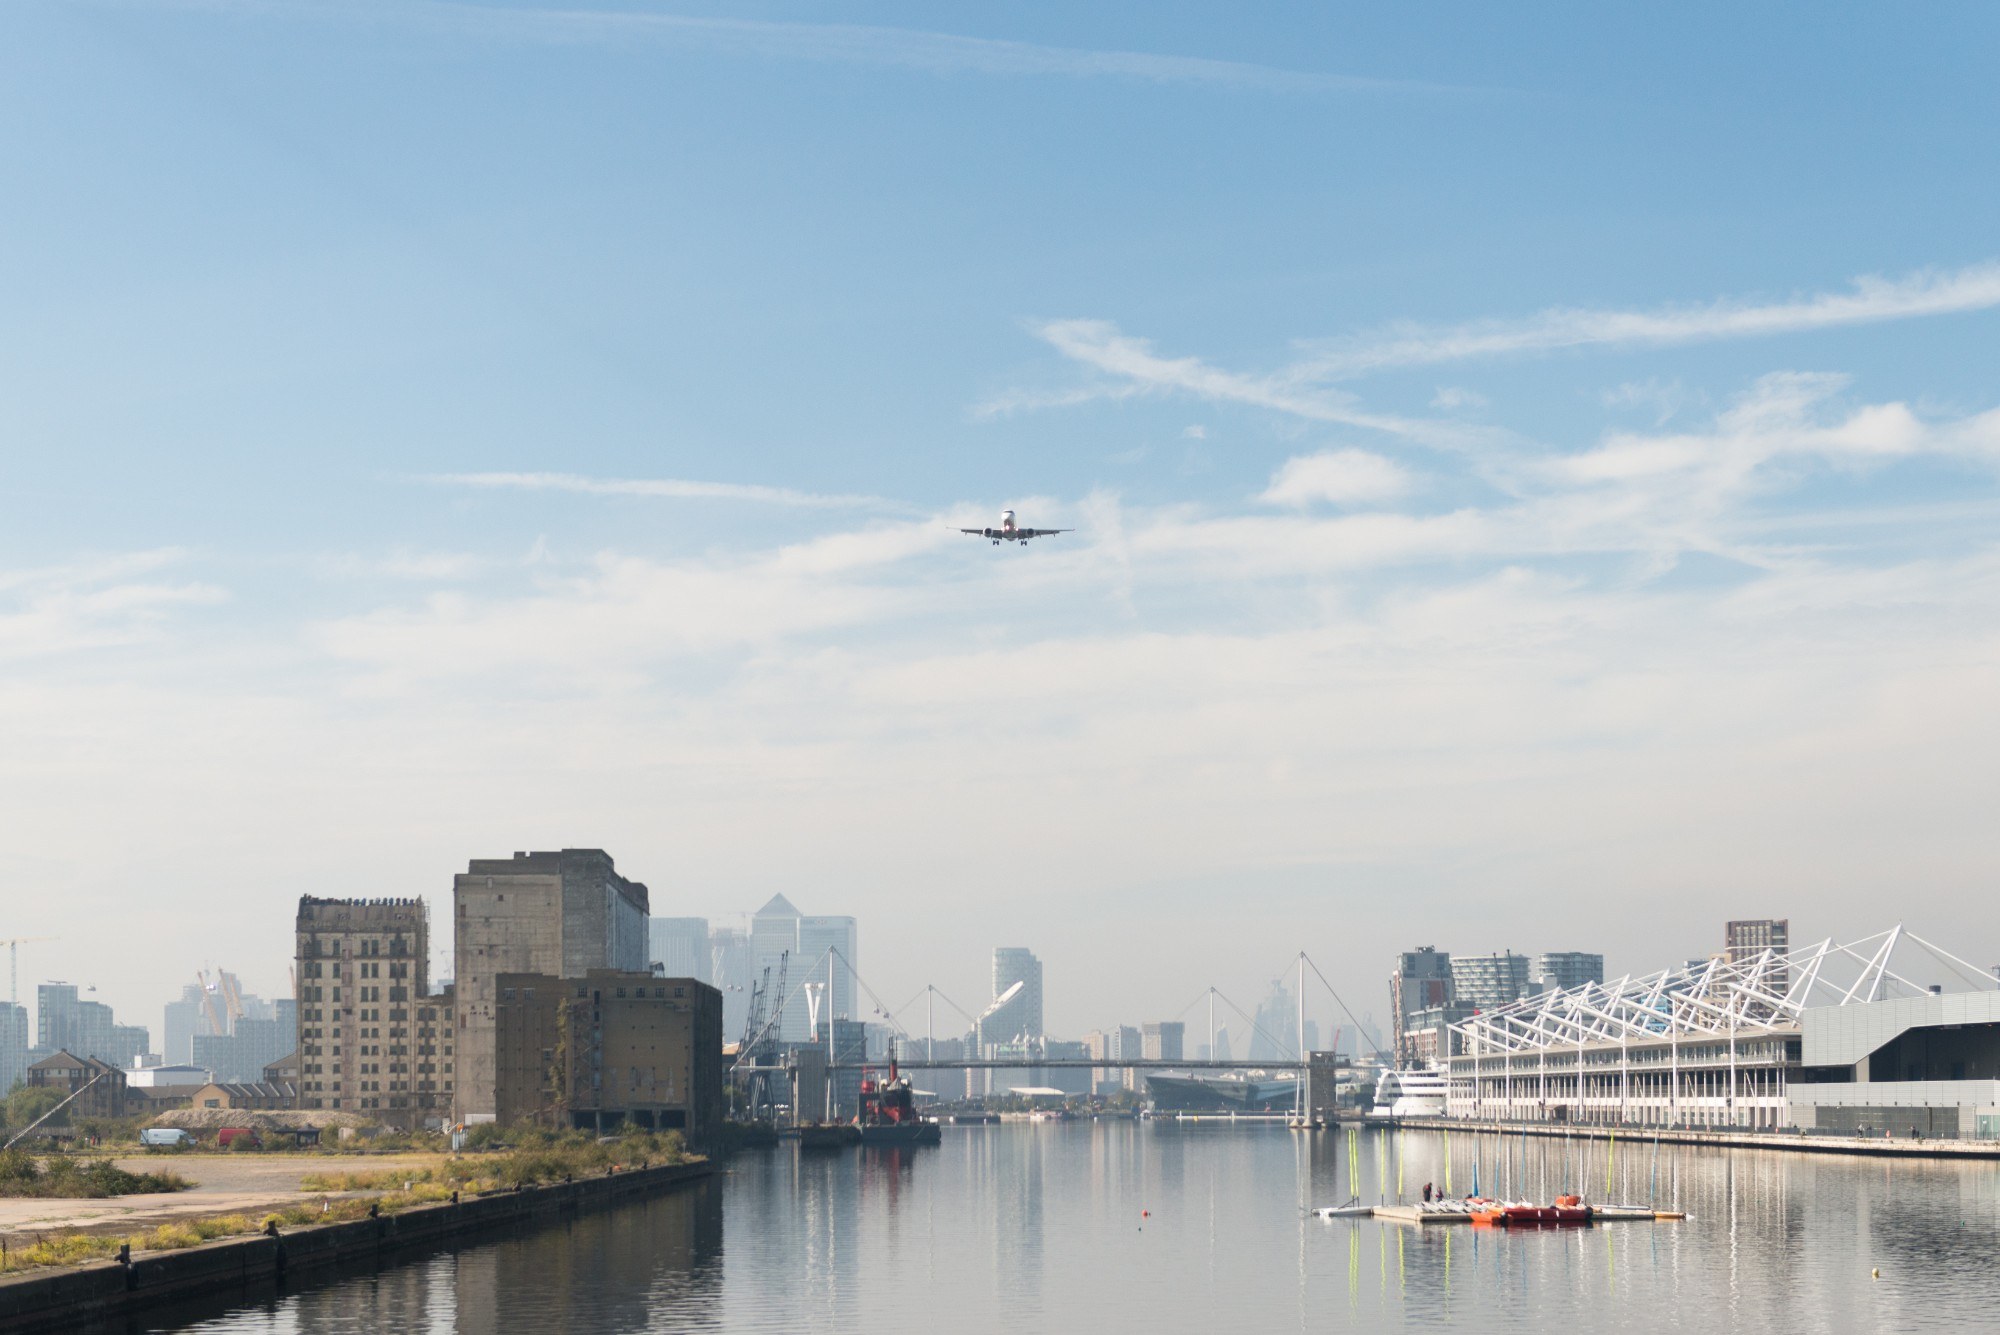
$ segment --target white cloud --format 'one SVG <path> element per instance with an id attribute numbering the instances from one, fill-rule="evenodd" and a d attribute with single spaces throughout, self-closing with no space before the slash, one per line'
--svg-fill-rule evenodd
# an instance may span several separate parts
<path id="1" fill-rule="evenodd" d="M 1343 513 L 1019 498 L 1022 515 L 1080 530 L 1023 553 L 959 537 L 957 512 L 905 524 L 848 518 L 824 537 L 683 559 L 637 548 L 589 555 L 561 534 L 530 564 L 511 535 L 476 588 L 426 592 L 352 581 L 327 608 L 255 607 L 229 627 L 181 616 L 201 580 L 161 574 L 195 558 L 145 553 L 0 576 L 0 623 L 40 652 L 0 677 L 0 802 L 38 838 L 0 852 L 0 872 L 81 916 L 121 911 L 139 875 L 169 900 L 282 876 L 287 893 L 440 893 L 468 855 L 601 842 L 678 912 L 725 914 L 808 880 L 820 904 L 863 917 L 880 990 L 921 988 L 916 961 L 973 976 L 984 951 L 1061 904 L 1079 928 L 1047 946 L 1051 966 L 1079 979 L 1054 1023 L 1076 1033 L 1127 1004 L 1173 1013 L 1148 987 L 1205 982 L 1219 941 L 1298 942 L 1363 977 L 1421 921 L 1450 912 L 1462 940 L 1502 944 L 1525 920 L 1649 967 L 1700 940 L 1742 898 L 1876 927 L 1882 883 L 1905 887 L 1899 913 L 1959 937 L 2000 935 L 1985 829 L 2000 723 L 1986 703 L 2000 662 L 2000 542 L 1976 511 L 1942 527 L 1916 508 L 1874 514 L 1880 540 L 1768 524 L 1771 497 L 1812 514 L 1819 474 L 2000 459 L 2000 416 L 1939 417 L 1898 402 L 1856 402 L 1838 377 L 1787 375 L 1762 379 L 1710 420 L 1668 432 L 1612 431 L 1566 459 L 1514 458 L 1505 489 L 1455 487 L 1448 460 L 1426 465 L 1423 482 L 1458 502 L 1443 513 Z M 161 920 L 129 948 L 132 977 L 155 957 L 286 958 L 281 906 L 224 922 Z M 1097 920 L 1124 918 L 1144 964 L 1092 972 L 1085 957 Z M 1692 551 L 1730 558 L 1709 582 L 1665 577 Z M 1351 497 L 1364 469 L 1344 473 L 1299 486 Z M 1993 497 L 1991 473 L 1968 467 L 1963 505 Z M 301 864 L 298 843 L 331 827 L 348 833 Z M 142 653 L 101 653 L 105 633 L 138 636 Z M 1622 909 L 1638 895 L 1668 906 L 1640 924 Z M 1261 984 L 1263 960 L 1215 965 Z M 37 625 L 5 618 L 62 603 Z M 73 845 L 92 855 L 24 862 Z M 281 962 L 253 985 L 282 989 Z"/>
<path id="2" fill-rule="evenodd" d="M 573 474 L 538 472 L 483 472 L 436 475 L 425 480 L 441 484 L 486 490 L 552 491 L 588 495 L 675 499 L 725 500 L 811 508 L 880 508 L 893 504 L 881 498 L 863 495 L 824 494 L 750 484 L 723 483 L 674 479 L 602 479 Z"/>
<path id="3" fill-rule="evenodd" d="M 431 0 L 399 0 L 395 4 L 272 5 L 266 0 L 177 0 L 174 7 L 203 12 L 284 13 L 287 17 L 404 26 L 479 37 L 554 45 L 614 43 L 628 49 L 639 43 L 808 61 L 915 70 L 927 73 L 1120 79 L 1135 82 L 1297 93 L 1382 93 L 1457 94 L 1486 91 L 1418 81 L 1324 73 L 1212 58 L 1123 50 L 1086 49 L 883 26 L 794 22 L 578 8 L 491 7 Z"/>
<path id="4" fill-rule="evenodd" d="M 1607 347 L 1657 346 L 1762 336 L 1989 309 L 2000 305 L 2000 264 L 1991 262 L 1947 272 L 1925 271 L 1896 279 L 1862 277 L 1846 292 L 1813 294 L 1776 302 L 1722 300 L 1698 306 L 1631 311 L 1554 308 L 1520 321 L 1495 320 L 1448 326 L 1403 325 L 1327 346 L 1292 369 L 1292 375 L 1311 381 L 1351 378 L 1385 369 L 1594 346 Z"/>
<path id="5" fill-rule="evenodd" d="M 1430 406 L 1440 411 L 1457 411 L 1469 409 L 1482 409 L 1490 405 L 1486 396 L 1468 388 L 1460 387 L 1440 387 L 1433 396 Z"/>
<path id="6" fill-rule="evenodd" d="M 1973 418 L 1939 428 L 1922 422 L 1907 405 L 1895 402 L 1862 406 L 1829 421 L 1829 410 L 1846 383 L 1845 377 L 1820 374 L 1779 373 L 1764 377 L 1719 416 L 1712 431 L 1668 435 L 1614 434 L 1600 447 L 1549 463 L 1550 472 L 1578 482 L 1625 481 L 1676 474 L 1700 476 L 1728 490 L 1748 486 L 1761 469 L 1784 458 L 1847 464 L 1865 464 L 1921 452 L 1964 453 L 1991 447 L 1993 417 Z"/>
<path id="7" fill-rule="evenodd" d="M 1381 455 L 1349 448 L 1288 459 L 1259 498 L 1267 503 L 1299 507 L 1321 502 L 1339 505 L 1365 504 L 1393 499 L 1406 493 L 1412 484 L 1409 474 L 1400 465 Z"/>
<path id="8" fill-rule="evenodd" d="M 167 581 L 138 578 L 187 561 L 188 553 L 178 548 L 96 555 L 59 565 L 0 572 L 0 659 L 56 657 L 135 644 L 155 639 L 177 611 L 225 602 L 228 593 L 218 585 L 198 580 Z"/>
<path id="9" fill-rule="evenodd" d="M 1761 336 L 1990 309 L 2000 305 L 2000 262 L 1947 272 L 1923 272 L 1898 279 L 1860 278 L 1848 292 L 1811 295 L 1774 303 L 1731 301 L 1651 311 L 1550 310 L 1520 321 L 1488 321 L 1441 327 L 1404 325 L 1314 347 L 1307 355 L 1264 374 L 1224 370 L 1194 356 L 1162 357 L 1148 339 L 1126 334 L 1110 321 L 1084 318 L 1049 320 L 1030 328 L 1068 361 L 1097 374 L 1092 383 L 1055 390 L 1012 389 L 990 395 L 975 408 L 976 415 L 987 416 L 1170 393 L 1255 407 L 1311 421 L 1367 428 L 1446 449 L 1498 438 L 1471 425 L 1373 412 L 1333 383 L 1385 370 L 1573 348 L 1658 346 Z M 1432 407 L 1449 412 L 1484 403 L 1467 389 L 1440 389 Z"/>
<path id="10" fill-rule="evenodd" d="M 1150 341 L 1125 335 L 1107 321 L 1065 318 L 1036 325 L 1035 333 L 1069 359 L 1104 376 L 1097 384 L 1046 395 L 1016 390 L 988 398 L 974 410 L 980 416 L 995 416 L 1028 409 L 1073 405 L 1097 399 L 1117 400 L 1152 394 L 1183 393 L 1212 402 L 1235 403 L 1264 408 L 1320 422 L 1368 428 L 1419 440 L 1443 440 L 1455 434 L 1439 424 L 1364 411 L 1352 396 L 1342 391 L 1302 386 L 1285 376 L 1259 377 L 1218 369 L 1195 357 L 1165 357 L 1155 352 Z"/>
<path id="11" fill-rule="evenodd" d="M 1191 424 L 1184 428 L 1182 434 L 1185 439 L 1203 440 L 1207 438 L 1207 431 L 1205 427 L 1199 424 Z"/>
<path id="12" fill-rule="evenodd" d="M 491 569 L 495 563 L 485 557 L 471 553 L 429 552 L 406 548 L 398 548 L 382 555 L 347 553 L 326 556 L 314 563 L 320 572 L 332 578 L 381 578 L 428 582 L 457 582 L 471 579 Z"/>

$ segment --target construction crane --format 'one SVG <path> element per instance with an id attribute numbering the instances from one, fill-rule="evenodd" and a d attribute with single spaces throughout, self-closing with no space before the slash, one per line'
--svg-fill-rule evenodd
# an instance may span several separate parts
<path id="1" fill-rule="evenodd" d="M 44 937 L 7 939 L 0 942 L 9 948 L 10 960 L 10 1003 L 19 1004 L 18 979 L 18 945 L 53 941 L 59 939 L 50 935 Z"/>
<path id="2" fill-rule="evenodd" d="M 243 1015 L 241 996 L 234 975 L 217 967 L 215 981 L 211 983 L 206 969 L 197 969 L 197 980 L 211 1034 L 223 1036 L 233 1034 L 235 1021 Z"/>
<path id="3" fill-rule="evenodd" d="M 219 987 L 222 993 L 227 1015 L 231 1025 L 229 1032 L 233 1033 L 234 1023 L 245 1014 L 239 982 L 235 974 L 217 969 Z"/>

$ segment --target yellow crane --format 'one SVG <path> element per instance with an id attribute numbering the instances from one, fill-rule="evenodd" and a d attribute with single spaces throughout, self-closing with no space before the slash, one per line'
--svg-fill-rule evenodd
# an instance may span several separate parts
<path id="1" fill-rule="evenodd" d="M 4 945 L 9 949 L 10 963 L 10 1001 L 15 1004 L 19 1003 L 18 984 L 18 945 L 53 941 L 59 939 L 52 936 L 31 938 L 17 938 L 0 940 L 0 945 Z"/>

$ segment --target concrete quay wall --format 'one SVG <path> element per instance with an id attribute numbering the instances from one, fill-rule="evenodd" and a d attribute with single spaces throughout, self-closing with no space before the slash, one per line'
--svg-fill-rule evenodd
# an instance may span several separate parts
<path id="1" fill-rule="evenodd" d="M 1621 1141 L 1771 1150 L 1807 1153 L 1952 1159 L 2000 1159 L 2000 1140 L 1917 1139 L 1717 1129 L 1679 1129 L 1542 1122 L 1529 1123 L 1450 1118 L 1403 1118 L 1392 1121 L 1369 1119 L 1341 1119 L 1373 1126 L 1453 1132 L 1506 1133 L 1553 1138 L 1616 1139 Z"/>
<path id="2" fill-rule="evenodd" d="M 715 1170 L 708 1161 L 642 1169 L 413 1208 L 396 1214 L 218 1241 L 180 1250 L 135 1254 L 128 1265 L 115 1260 L 0 1279 L 0 1333 L 63 1331 L 79 1324 L 134 1313 L 157 1303 L 234 1290 L 252 1282 L 274 1280 L 341 1263 L 387 1261 L 400 1251 L 433 1247 L 494 1227 L 556 1219 L 663 1192 L 708 1176 Z"/>

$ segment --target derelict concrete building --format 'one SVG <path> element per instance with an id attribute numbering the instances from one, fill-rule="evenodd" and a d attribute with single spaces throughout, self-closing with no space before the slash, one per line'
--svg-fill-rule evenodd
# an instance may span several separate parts
<path id="1" fill-rule="evenodd" d="M 594 969 L 647 973 L 647 886 L 618 875 L 610 855 L 599 849 L 566 849 L 558 851 L 518 852 L 508 859 L 475 859 L 454 880 L 454 968 L 459 1029 L 455 1114 L 459 1122 L 485 1122 L 496 1118 L 498 977 L 502 974 L 537 974 L 560 978 L 581 978 Z"/>

